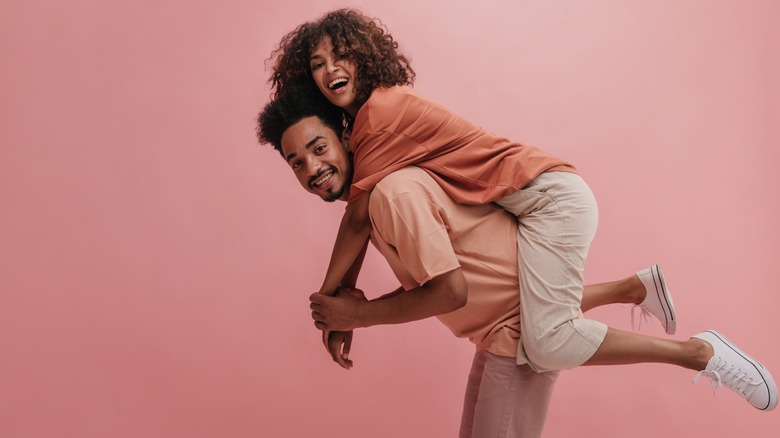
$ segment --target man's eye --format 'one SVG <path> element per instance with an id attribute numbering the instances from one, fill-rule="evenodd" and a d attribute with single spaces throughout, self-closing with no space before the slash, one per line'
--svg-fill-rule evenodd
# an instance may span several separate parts
<path id="1" fill-rule="evenodd" d="M 326 148 L 326 146 L 324 145 L 318 145 L 315 149 L 315 151 L 316 153 L 320 153 L 324 151 Z"/>
<path id="2" fill-rule="evenodd" d="M 301 162 L 300 161 L 296 161 L 292 163 L 291 166 L 293 170 L 297 170 L 301 166 Z"/>

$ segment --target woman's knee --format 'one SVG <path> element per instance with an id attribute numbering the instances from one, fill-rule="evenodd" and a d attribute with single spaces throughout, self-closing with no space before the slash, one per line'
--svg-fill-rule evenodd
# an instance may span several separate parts
<path id="1" fill-rule="evenodd" d="M 531 365 L 535 370 L 540 371 L 562 370 L 573 368 L 579 365 L 576 361 L 573 352 L 578 349 L 577 342 L 580 340 L 571 324 L 567 322 L 553 329 L 542 333 L 532 334 L 523 337 L 522 339 L 526 355 Z"/>
<path id="2" fill-rule="evenodd" d="M 563 370 L 574 368 L 588 360 L 600 346 L 609 328 L 604 324 L 594 320 L 578 318 L 563 323 L 550 330 L 535 333 L 532 329 L 523 334 L 522 340 L 526 355 L 533 368 L 538 371 Z"/>

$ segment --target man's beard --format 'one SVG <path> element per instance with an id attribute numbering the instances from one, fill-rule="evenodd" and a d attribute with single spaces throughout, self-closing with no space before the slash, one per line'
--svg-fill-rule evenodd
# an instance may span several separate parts
<path id="1" fill-rule="evenodd" d="M 325 202 L 333 202 L 339 200 L 343 195 L 347 191 L 351 185 L 351 176 L 352 178 L 351 171 L 348 179 L 346 177 L 341 186 L 336 190 L 331 190 L 326 197 L 322 198 Z"/>
<path id="2" fill-rule="evenodd" d="M 343 194 L 345 190 L 346 184 L 342 184 L 342 186 L 336 191 L 330 191 L 327 196 L 322 198 L 324 201 L 329 202 L 333 202 L 340 199 Z"/>
<path id="3" fill-rule="evenodd" d="M 351 166 L 347 171 L 346 175 L 342 173 L 343 182 L 339 189 L 335 191 L 330 191 L 327 196 L 321 199 L 327 202 L 333 202 L 341 198 L 345 191 L 349 190 L 352 183 L 353 172 Z M 352 152 L 348 153 L 349 163 L 352 163 Z M 335 174 L 335 169 L 332 169 L 334 172 Z"/>

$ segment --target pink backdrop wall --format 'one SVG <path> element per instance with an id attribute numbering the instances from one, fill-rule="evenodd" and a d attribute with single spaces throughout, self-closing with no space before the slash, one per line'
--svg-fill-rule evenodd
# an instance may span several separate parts
<path id="1" fill-rule="evenodd" d="M 307 295 L 319 285 L 343 205 L 326 205 L 302 191 L 274 150 L 255 144 L 253 121 L 269 94 L 263 62 L 283 33 L 335 6 L 352 5 L 382 18 L 412 58 L 418 74 L 417 88 L 491 130 L 544 148 L 575 161 L 599 198 L 602 222 L 587 265 L 589 282 L 618 278 L 655 262 L 663 263 L 680 316 L 680 338 L 714 326 L 760 358 L 780 378 L 778 267 L 780 100 L 780 4 L 774 1 L 498 1 L 329 1 L 54 1 L 0 2 L 0 414 L 1 437 L 443 437 L 455 435 L 472 347 L 432 320 L 357 332 L 352 353 L 356 367 L 348 373 L 329 362 L 307 312 Z M 707 384 L 691 385 L 692 372 L 659 365 L 577 369 L 561 377 L 548 423 L 547 437 L 775 436 L 780 415 L 758 412 L 730 393 L 714 399 Z M 371 296 L 392 289 L 396 283 L 380 258 L 372 252 L 361 283 Z M 591 315 L 619 328 L 629 328 L 628 310 L 617 306 Z M 657 323 L 646 332 L 662 334 Z"/>

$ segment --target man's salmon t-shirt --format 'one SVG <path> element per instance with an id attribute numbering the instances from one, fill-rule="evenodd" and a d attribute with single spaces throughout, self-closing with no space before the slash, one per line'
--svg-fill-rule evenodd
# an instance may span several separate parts
<path id="1" fill-rule="evenodd" d="M 408 167 L 390 174 L 375 186 L 370 196 L 369 209 L 372 225 L 372 242 L 385 258 L 405 290 L 411 290 L 437 276 L 461 267 L 468 286 L 468 301 L 464 307 L 436 317 L 456 336 L 469 339 L 480 348 L 504 357 L 516 357 L 520 335 L 519 294 L 516 239 L 517 223 L 515 218 L 494 204 L 478 205 L 460 205 L 446 194 L 430 175 L 417 167 Z M 518 363 L 524 363 L 522 355 Z"/>

